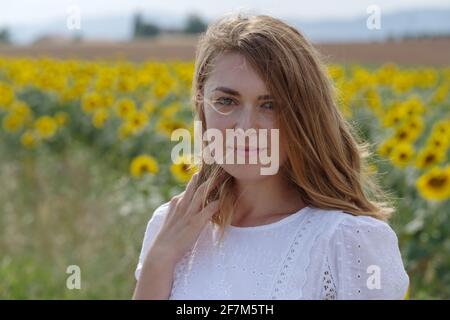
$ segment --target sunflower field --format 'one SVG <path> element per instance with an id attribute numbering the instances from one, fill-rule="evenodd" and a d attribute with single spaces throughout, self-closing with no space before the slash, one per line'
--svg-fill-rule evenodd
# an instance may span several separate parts
<path id="1" fill-rule="evenodd" d="M 177 143 L 170 140 L 171 132 L 179 127 L 193 131 L 193 115 L 190 94 L 194 65 L 192 61 L 144 62 L 89 60 L 60 60 L 48 58 L 0 58 L 0 299 L 130 299 L 134 288 L 134 272 L 147 221 L 156 207 L 184 189 L 185 184 L 197 169 L 187 157 L 175 164 L 171 162 L 171 148 Z M 372 66 L 332 64 L 327 67 L 336 86 L 341 110 L 362 137 L 372 145 L 371 171 L 395 200 L 397 211 L 390 222 L 397 233 L 405 265 L 411 280 L 409 299 L 450 299 L 450 166 L 448 161 L 450 141 L 450 68 L 410 67 L 389 64 Z M 81 288 L 73 290 L 66 287 L 67 268 L 73 264 L 81 269 Z"/>

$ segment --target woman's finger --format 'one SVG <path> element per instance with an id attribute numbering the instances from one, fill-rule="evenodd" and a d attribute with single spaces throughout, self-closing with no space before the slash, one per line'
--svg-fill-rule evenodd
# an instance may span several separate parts
<path id="1" fill-rule="evenodd" d="M 192 199 L 188 210 L 190 214 L 196 214 L 201 210 L 201 206 L 205 197 L 207 196 L 206 191 L 209 186 L 212 190 L 213 189 L 218 185 L 218 181 L 213 181 L 209 178 L 208 180 L 202 183 L 196 191 Z"/>
<path id="2" fill-rule="evenodd" d="M 197 183 L 198 177 L 198 173 L 195 173 L 191 178 L 184 192 L 179 204 L 179 208 L 184 212 L 188 209 L 190 203 L 195 192 L 195 186 Z"/>
<path id="3" fill-rule="evenodd" d="M 205 223 L 212 218 L 213 215 L 219 211 L 219 200 L 215 200 L 211 202 L 201 210 L 199 214 L 199 218 L 203 220 L 204 224 Z"/>
<path id="4" fill-rule="evenodd" d="M 181 193 L 180 195 L 176 195 L 172 197 L 169 203 L 168 213 L 166 219 L 164 220 L 168 221 L 174 214 L 177 208 L 178 203 L 180 199 Z"/>

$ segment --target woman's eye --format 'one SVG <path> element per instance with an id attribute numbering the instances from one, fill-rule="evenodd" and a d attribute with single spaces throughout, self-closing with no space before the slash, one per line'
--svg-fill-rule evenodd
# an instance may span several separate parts
<path id="1" fill-rule="evenodd" d="M 223 98 L 216 99 L 215 102 L 216 103 L 227 106 L 231 105 L 234 101 L 230 98 L 222 97 Z"/>
<path id="2" fill-rule="evenodd" d="M 272 110 L 274 108 L 273 103 L 274 102 L 266 102 L 268 103 L 264 103 L 262 106 L 263 110 L 264 109 Z"/>

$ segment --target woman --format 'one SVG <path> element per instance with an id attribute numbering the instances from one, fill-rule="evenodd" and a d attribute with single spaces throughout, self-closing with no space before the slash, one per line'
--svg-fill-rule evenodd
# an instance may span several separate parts
<path id="1" fill-rule="evenodd" d="M 197 50 L 192 94 L 196 115 L 204 129 L 217 129 L 225 135 L 227 130 L 279 130 L 279 143 L 268 143 L 267 150 L 279 153 L 279 171 L 270 175 L 261 174 L 262 163 L 202 163 L 199 172 L 193 176 L 185 191 L 156 209 L 148 224 L 136 273 L 137 283 L 133 298 L 138 299 L 402 299 L 408 287 L 409 279 L 404 269 L 396 235 L 386 222 L 393 210 L 374 181 L 366 173 L 367 145 L 359 142 L 337 107 L 332 85 L 317 53 L 309 42 L 296 30 L 278 19 L 263 15 L 249 17 L 238 14 L 221 18 L 203 34 Z M 247 144 L 230 149 L 224 142 L 225 152 L 234 151 L 247 160 L 260 149 L 250 150 Z"/>

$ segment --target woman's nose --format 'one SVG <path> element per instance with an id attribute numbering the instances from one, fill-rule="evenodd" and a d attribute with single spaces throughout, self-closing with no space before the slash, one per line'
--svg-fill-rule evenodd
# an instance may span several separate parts
<path id="1" fill-rule="evenodd" d="M 241 109 L 241 112 L 237 115 L 236 120 L 235 129 L 241 129 L 245 131 L 249 129 L 257 129 L 258 124 L 257 115 L 253 108 L 250 106 L 246 106 Z"/>

